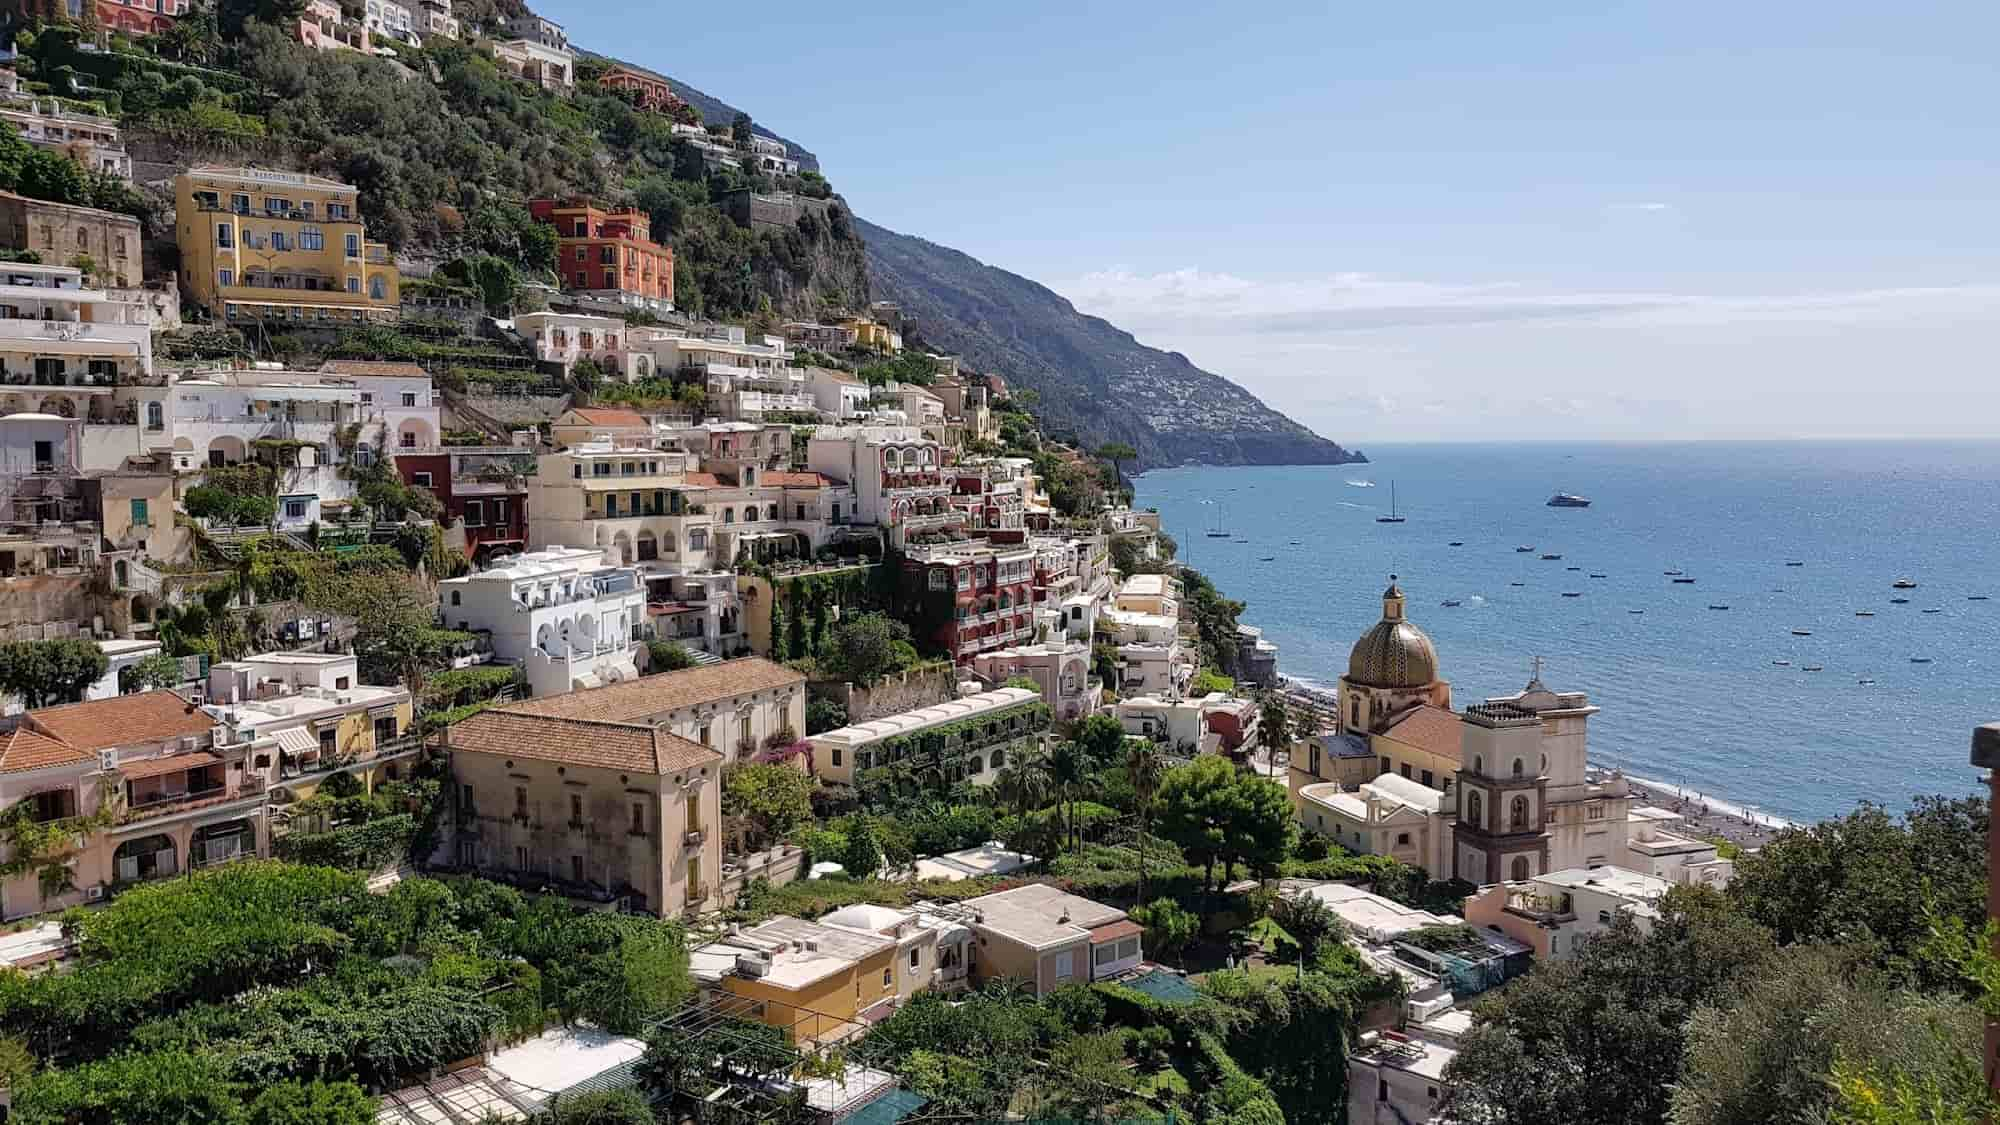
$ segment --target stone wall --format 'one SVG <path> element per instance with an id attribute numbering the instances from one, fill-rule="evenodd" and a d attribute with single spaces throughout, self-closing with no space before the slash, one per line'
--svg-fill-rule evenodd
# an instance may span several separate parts
<path id="1" fill-rule="evenodd" d="M 808 684 L 810 696 L 833 699 L 845 705 L 850 723 L 859 723 L 949 701 L 956 697 L 957 671 L 952 664 L 942 663 L 918 667 L 887 677 L 870 687 L 835 681 L 813 681 Z"/>
<path id="2" fill-rule="evenodd" d="M 36 575 L 0 580 L 0 640 L 35 640 L 87 636 L 98 609 L 88 591 L 89 578 L 79 575 Z"/>

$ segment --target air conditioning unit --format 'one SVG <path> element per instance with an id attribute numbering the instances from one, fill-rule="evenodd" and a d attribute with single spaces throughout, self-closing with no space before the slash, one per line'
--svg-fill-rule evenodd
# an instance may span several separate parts
<path id="1" fill-rule="evenodd" d="M 105 893 L 104 888 L 101 886 L 91 886 L 84 889 L 84 895 L 86 902 L 96 902 L 102 900 Z"/>
<path id="2" fill-rule="evenodd" d="M 99 750 L 99 770 L 105 772 L 112 772 L 118 769 L 118 755 L 115 749 Z"/>
<path id="3" fill-rule="evenodd" d="M 768 956 L 760 953 L 738 954 L 736 963 L 738 971 L 747 977 L 756 978 L 764 977 L 771 971 L 772 963 Z"/>

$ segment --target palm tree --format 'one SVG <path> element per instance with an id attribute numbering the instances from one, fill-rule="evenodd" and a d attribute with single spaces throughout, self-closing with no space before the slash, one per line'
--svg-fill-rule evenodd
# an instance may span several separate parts
<path id="1" fill-rule="evenodd" d="M 1159 746 L 1149 739 L 1130 739 L 1128 743 L 1128 750 L 1125 764 L 1135 793 L 1139 816 L 1138 855 L 1138 902 L 1146 903 L 1146 859 L 1144 851 L 1152 801 L 1157 792 L 1164 769 L 1164 765 Z"/>
<path id="2" fill-rule="evenodd" d="M 1047 800 L 1052 789 L 1048 755 L 1039 747 L 1015 755 L 1000 771 L 995 782 L 995 794 L 1018 814 L 1024 815 Z"/>
<path id="3" fill-rule="evenodd" d="M 1074 807 L 1074 792 L 1089 774 L 1089 758 L 1078 743 L 1070 740 L 1059 743 L 1049 758 L 1049 772 L 1060 801 L 1066 809 L 1066 842 L 1073 851 L 1079 842 Z"/>

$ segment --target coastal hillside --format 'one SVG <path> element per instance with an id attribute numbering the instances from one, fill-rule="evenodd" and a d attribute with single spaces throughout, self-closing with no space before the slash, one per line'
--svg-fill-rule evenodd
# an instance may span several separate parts
<path id="1" fill-rule="evenodd" d="M 1185 356 L 1145 346 L 1127 332 L 1098 317 L 1082 314 L 1066 299 L 1039 284 L 946 247 L 857 219 L 874 297 L 899 303 L 932 348 L 959 355 L 976 369 L 1002 374 L 1011 384 L 1036 391 L 1047 429 L 1091 448 L 1113 440 L 1131 444 L 1144 468 L 1183 464 L 1337 464 L 1364 459 L 1265 405 L 1248 391 L 1191 363 Z"/>

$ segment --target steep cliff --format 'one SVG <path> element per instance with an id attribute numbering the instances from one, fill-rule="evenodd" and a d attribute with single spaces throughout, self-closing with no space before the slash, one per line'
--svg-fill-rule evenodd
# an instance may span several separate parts
<path id="1" fill-rule="evenodd" d="M 960 355 L 977 370 L 994 373 L 1039 394 L 1045 431 L 1093 447 L 1115 439 L 1132 444 L 1145 468 L 1179 464 L 1335 464 L 1363 459 L 1272 409 L 1241 387 L 1193 365 L 1182 355 L 1147 347 L 1105 320 L 1079 313 L 1069 301 L 1043 286 L 954 250 L 856 219 L 866 249 L 874 298 L 899 302 L 932 348 Z"/>

